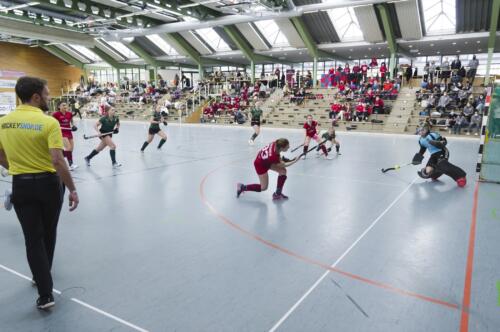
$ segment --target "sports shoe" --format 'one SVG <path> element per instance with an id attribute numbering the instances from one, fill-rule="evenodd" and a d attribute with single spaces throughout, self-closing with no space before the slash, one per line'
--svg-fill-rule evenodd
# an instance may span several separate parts
<path id="1" fill-rule="evenodd" d="M 324 158 L 326 160 L 332 160 L 333 158 L 329 155 L 325 155 Z"/>
<path id="2" fill-rule="evenodd" d="M 112 166 L 115 170 L 116 169 L 122 166 L 123 165 L 117 162 L 116 162 L 112 164 Z"/>
<path id="3" fill-rule="evenodd" d="M 87 157 L 84 158 L 84 159 L 86 163 L 87 166 L 90 166 L 90 159 Z"/>
<path id="4" fill-rule="evenodd" d="M 464 177 L 462 178 L 460 178 L 456 180 L 458 186 L 461 187 L 465 187 L 466 183 L 466 178 Z"/>
<path id="5" fill-rule="evenodd" d="M 288 196 L 287 196 L 282 193 L 279 194 L 275 192 L 274 194 L 273 192 L 273 200 L 289 199 L 288 198 Z"/>
<path id="6" fill-rule="evenodd" d="M 76 169 L 77 167 L 78 169 L 78 165 L 74 164 L 73 164 L 69 166 L 69 169 L 72 171 Z"/>
<path id="7" fill-rule="evenodd" d="M 248 142 L 250 146 L 253 146 L 254 145 L 254 141 L 250 139 Z"/>
<path id="8" fill-rule="evenodd" d="M 300 158 L 303 160 L 307 159 L 306 158 L 306 156 L 304 155 Z"/>
<path id="9" fill-rule="evenodd" d="M 37 308 L 41 310 L 45 310 L 50 308 L 54 306 L 55 304 L 54 298 L 52 294 L 48 295 L 41 296 L 39 297 L 36 302 Z"/>
<path id="10" fill-rule="evenodd" d="M 236 197 L 239 198 L 239 197 L 243 191 L 244 185 L 242 183 L 238 183 L 237 186 L 237 190 Z"/>
<path id="11" fill-rule="evenodd" d="M 12 194 L 10 190 L 8 188 L 5 192 L 4 200 L 3 205 L 4 203 L 4 208 L 8 211 L 10 211 L 12 209 L 13 205 L 11 201 L 11 196 Z"/>

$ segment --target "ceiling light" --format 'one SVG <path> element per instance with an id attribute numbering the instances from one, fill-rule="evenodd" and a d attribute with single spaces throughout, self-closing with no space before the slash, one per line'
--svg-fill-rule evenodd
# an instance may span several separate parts
<path id="1" fill-rule="evenodd" d="M 480 44 L 480 41 L 478 39 L 477 44 Z"/>
<path id="2" fill-rule="evenodd" d="M 412 45 L 409 45 L 409 48 L 412 48 Z"/>
<path id="3" fill-rule="evenodd" d="M 371 46 L 370 48 L 369 46 L 368 50 L 372 50 Z"/>
<path id="4" fill-rule="evenodd" d="M 432 43 L 429 45 L 432 47 L 435 45 Z"/>
<path id="5" fill-rule="evenodd" d="M 422 53 L 419 52 L 416 54 L 420 55 Z"/>
<path id="6" fill-rule="evenodd" d="M 354 49 L 350 49 L 351 53 L 353 50 Z"/>
<path id="7" fill-rule="evenodd" d="M 440 54 L 440 51 L 437 51 L 437 54 Z"/>
<path id="8" fill-rule="evenodd" d="M 468 41 L 465 41 L 466 46 L 468 43 Z"/>
<path id="9" fill-rule="evenodd" d="M 381 48 L 382 47 L 378 47 L 379 51 Z"/>
<path id="10" fill-rule="evenodd" d="M 455 51 L 458 53 L 460 53 L 460 50 Z"/>
<path id="11" fill-rule="evenodd" d="M 347 57 L 350 59 L 351 59 L 351 56 Z"/>
<path id="12" fill-rule="evenodd" d="M 302 55 L 302 52 L 299 52 L 299 55 Z"/>
<path id="13" fill-rule="evenodd" d="M 483 49 L 478 49 L 478 52 L 481 52 L 482 50 Z"/>
<path id="14" fill-rule="evenodd" d="M 452 42 L 453 45 L 456 45 L 456 42 Z"/>

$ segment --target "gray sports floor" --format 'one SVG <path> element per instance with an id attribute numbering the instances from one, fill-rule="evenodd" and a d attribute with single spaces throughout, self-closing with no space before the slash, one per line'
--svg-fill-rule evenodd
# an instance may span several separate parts
<path id="1" fill-rule="evenodd" d="M 500 331 L 499 281 L 500 277 L 500 185 L 479 184 L 476 215 L 474 211 L 478 141 L 473 139 L 449 139 L 450 160 L 467 170 L 469 183 L 465 189 L 459 188 L 449 177 L 437 182 L 424 181 L 416 176 L 417 168 L 412 166 L 382 175 L 380 168 L 409 161 L 418 149 L 416 136 L 350 133 L 338 133 L 342 155 L 329 161 L 311 157 L 290 167 L 284 192 L 291 197 L 288 201 L 272 202 L 271 196 L 276 184 L 276 174 L 270 175 L 270 190 L 263 193 L 245 193 L 238 199 L 234 198 L 236 182 L 253 183 L 258 180 L 253 168 L 253 160 L 259 148 L 279 137 L 288 137 L 294 146 L 303 142 L 301 130 L 265 129 L 254 148 L 246 144 L 252 130 L 248 127 L 225 127 L 171 124 L 167 128 L 169 140 L 162 151 L 156 151 L 157 138 L 142 156 L 139 149 L 146 135 L 147 124 L 123 122 L 121 132 L 114 137 L 118 146 L 117 159 L 124 164 L 120 170 L 112 170 L 108 151 L 97 155 L 88 169 L 81 160 L 97 143 L 97 139 L 84 141 L 81 137 L 84 132 L 92 133 L 90 122 L 81 122 L 77 133 L 75 159 L 80 166 L 74 173 L 82 205 L 70 214 L 66 206 L 60 221 L 53 275 L 56 289 L 56 306 L 49 314 L 35 309 L 36 290 L 31 285 L 21 229 L 13 212 L 0 211 L 0 331 L 377 331 Z M 10 178 L 0 178 L 1 193 L 10 186 Z"/>

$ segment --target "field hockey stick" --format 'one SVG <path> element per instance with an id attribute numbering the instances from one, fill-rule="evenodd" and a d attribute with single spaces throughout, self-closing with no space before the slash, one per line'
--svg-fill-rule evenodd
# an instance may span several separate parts
<path id="1" fill-rule="evenodd" d="M 291 150 L 291 152 L 295 152 L 297 150 L 301 147 L 305 145 L 304 144 L 303 142 L 302 144 Z"/>
<path id="2" fill-rule="evenodd" d="M 316 149 L 320 146 L 327 142 L 327 140 L 325 140 L 321 142 L 317 145 L 309 149 L 305 152 L 301 153 L 297 158 L 299 158 Z"/>
<path id="3" fill-rule="evenodd" d="M 413 163 L 407 163 L 409 164 L 400 165 L 396 165 L 393 167 L 383 169 L 385 168 L 383 168 L 381 169 L 382 173 L 385 173 L 392 170 L 398 170 L 403 167 L 410 166 L 408 165 L 413 165 Z"/>
<path id="4" fill-rule="evenodd" d="M 88 139 L 100 137 L 111 134 L 113 134 L 113 131 L 110 131 L 112 132 L 98 134 L 94 135 L 86 136 L 84 133 L 83 138 L 87 140 Z"/>

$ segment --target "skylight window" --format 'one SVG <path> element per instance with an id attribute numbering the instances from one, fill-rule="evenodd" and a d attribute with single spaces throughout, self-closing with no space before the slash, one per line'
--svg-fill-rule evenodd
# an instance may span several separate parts
<path id="1" fill-rule="evenodd" d="M 266 20 L 262 21 L 256 21 L 255 24 L 261 33 L 272 47 L 277 47 L 290 46 L 290 43 L 277 24 L 274 20 Z"/>
<path id="2" fill-rule="evenodd" d="M 107 42 L 107 43 L 120 54 L 126 58 L 131 59 L 138 59 L 139 57 L 138 55 L 131 50 L 126 46 L 120 42 L 110 41 Z"/>
<path id="3" fill-rule="evenodd" d="M 456 0 L 421 0 L 426 31 L 426 35 L 454 34 L 456 30 Z"/>
<path id="4" fill-rule="evenodd" d="M 196 30 L 199 36 L 200 36 L 207 42 L 209 46 L 215 50 L 216 52 L 223 51 L 231 51 L 231 49 L 223 39 L 218 35 L 216 31 L 211 28 L 207 28 L 203 29 L 200 29 Z"/>
<path id="5" fill-rule="evenodd" d="M 356 16 L 352 7 L 345 7 L 343 8 L 339 8 L 328 10 L 328 14 L 341 41 L 356 41 L 363 40 L 363 35 L 361 30 Z"/>
<path id="6" fill-rule="evenodd" d="M 154 35 L 147 35 L 146 37 L 153 43 L 162 50 L 165 54 L 170 55 L 178 55 L 178 52 L 162 38 L 158 35 L 156 34 L 152 34 Z"/>
<path id="7" fill-rule="evenodd" d="M 68 44 L 70 47 L 76 51 L 81 54 L 85 57 L 94 62 L 98 62 L 103 60 L 93 52 L 87 48 L 83 46 L 72 44 Z"/>

